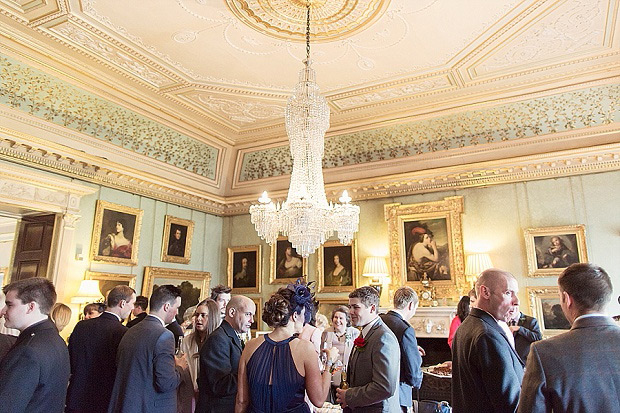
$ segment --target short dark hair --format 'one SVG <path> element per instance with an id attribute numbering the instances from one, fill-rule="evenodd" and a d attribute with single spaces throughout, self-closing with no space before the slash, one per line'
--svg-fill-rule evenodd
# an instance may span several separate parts
<path id="1" fill-rule="evenodd" d="M 104 312 L 106 307 L 104 303 L 96 302 L 92 303 L 90 303 L 85 306 L 83 310 L 84 317 L 85 316 L 92 311 L 96 311 L 100 313 Z"/>
<path id="2" fill-rule="evenodd" d="M 226 294 L 231 293 L 232 289 L 233 288 L 220 284 L 218 285 L 217 285 L 211 289 L 211 297 L 209 297 L 213 300 L 217 300 L 218 296 L 221 294 Z"/>
<path id="3" fill-rule="evenodd" d="M 351 292 L 348 297 L 351 298 L 359 298 L 360 300 L 365 306 L 370 307 L 371 305 L 375 305 L 378 311 L 379 297 L 378 290 L 371 286 L 364 286 L 359 288 L 358 288 Z"/>
<path id="4" fill-rule="evenodd" d="M 139 295 L 141 296 L 136 296 L 136 300 L 134 306 L 135 307 L 139 307 L 144 311 L 146 311 L 148 307 L 149 301 L 148 297 Z"/>
<path id="5" fill-rule="evenodd" d="M 602 311 L 611 298 L 613 287 L 609 276 L 604 269 L 596 265 L 588 263 L 577 263 L 569 266 L 561 273 L 558 279 L 558 283 L 561 290 L 569 294 L 574 301 L 578 310 L 583 311 L 589 310 L 598 311 Z"/>
<path id="6" fill-rule="evenodd" d="M 130 301 L 133 294 L 135 294 L 135 290 L 129 286 L 123 285 L 117 285 L 108 293 L 107 300 L 107 308 L 113 308 L 119 305 L 122 300 Z"/>
<path id="7" fill-rule="evenodd" d="M 56 301 L 57 297 L 54 285 L 47 278 L 35 277 L 33 278 L 27 278 L 13 282 L 3 287 L 3 292 L 6 294 L 11 291 L 16 291 L 16 295 L 24 304 L 32 302 L 36 302 L 39 306 L 41 314 L 48 315 Z"/>
<path id="8" fill-rule="evenodd" d="M 351 327 L 351 317 L 349 312 L 348 307 L 344 306 L 345 305 L 341 305 L 332 310 L 330 322 L 333 322 L 333 319 L 336 313 L 339 312 L 344 313 L 346 318 L 346 327 Z"/>
<path id="9" fill-rule="evenodd" d="M 173 285 L 162 285 L 157 288 L 152 294 L 150 298 L 150 311 L 159 311 L 167 303 L 173 303 L 177 298 L 181 296 L 181 289 Z"/>
<path id="10" fill-rule="evenodd" d="M 469 315 L 470 309 L 471 300 L 469 295 L 465 296 L 462 296 L 457 306 L 457 315 L 461 321 L 461 322 L 465 320 L 465 318 Z"/>

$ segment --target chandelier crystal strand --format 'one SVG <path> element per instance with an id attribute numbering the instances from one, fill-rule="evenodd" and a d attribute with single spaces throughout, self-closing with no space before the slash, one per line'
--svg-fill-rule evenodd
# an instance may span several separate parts
<path id="1" fill-rule="evenodd" d="M 330 111 L 326 100 L 319 92 L 319 88 L 315 81 L 315 73 L 311 66 L 310 53 L 310 3 L 307 9 L 306 58 L 298 82 L 288 100 L 285 112 L 285 122 L 293 163 L 293 167 L 287 199 L 281 206 L 275 206 L 264 192 L 258 204 L 250 207 L 251 220 L 260 236 L 273 246 L 279 233 L 287 236 L 292 245 L 302 257 L 307 257 L 337 231 L 341 243 L 349 245 L 358 228 L 360 207 L 350 204 L 351 199 L 345 191 L 338 205 L 328 204 L 324 188 L 322 161 L 324 154 L 324 136 L 329 127 Z"/>

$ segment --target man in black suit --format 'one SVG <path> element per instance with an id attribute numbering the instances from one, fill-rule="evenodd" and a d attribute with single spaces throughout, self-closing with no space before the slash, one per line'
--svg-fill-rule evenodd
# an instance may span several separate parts
<path id="1" fill-rule="evenodd" d="M 106 309 L 100 316 L 78 322 L 69 338 L 69 352 L 71 360 L 71 378 L 67 394 L 67 413 L 105 413 L 108 409 L 116 373 L 116 355 L 119 344 L 127 329 L 122 323 L 132 310 L 136 297 L 134 289 L 124 285 L 115 286 L 108 294 Z"/>
<path id="2" fill-rule="evenodd" d="M 415 314 L 419 303 L 417 293 L 410 287 L 402 287 L 395 292 L 394 297 L 394 309 L 385 314 L 380 315 L 385 324 L 390 328 L 398 340 L 400 348 L 400 372 L 399 395 L 399 403 L 404 413 L 412 406 L 413 394 L 412 388 L 419 389 L 422 382 L 423 374 L 421 369 L 422 359 L 419 351 L 414 329 L 408 322 Z"/>
<path id="3" fill-rule="evenodd" d="M 453 366 L 452 383 L 452 399 L 455 413 L 512 413 L 516 411 L 523 372 L 523 362 L 514 349 L 502 327 L 498 324 L 498 320 L 505 320 L 510 309 L 519 304 L 517 280 L 510 273 L 497 269 L 488 269 L 482 273 L 476 283 L 476 308 L 472 308 L 470 313 L 456 331 L 452 349 Z"/>
<path id="4" fill-rule="evenodd" d="M 124 334 L 117 351 L 117 371 L 111 399 L 108 409 L 108 413 L 177 413 L 177 401 L 176 390 L 180 382 L 180 375 L 188 366 L 185 357 L 174 358 L 174 335 L 164 327 L 173 320 L 181 303 L 181 290 L 173 285 L 162 285 L 155 290 L 151 296 L 149 314 L 139 323 Z"/>
<path id="5" fill-rule="evenodd" d="M 580 412 L 620 412 L 620 399 L 618 395 L 620 384 L 620 329 L 609 316 L 603 313 L 606 306 L 610 301 L 613 288 L 609 275 L 600 267 L 593 264 L 580 263 L 571 265 L 562 272 L 558 279 L 561 307 L 566 317 L 572 326 L 568 332 L 532 344 L 526 367 L 519 404 L 519 413 L 553 412 L 557 413 Z"/>
<path id="6" fill-rule="evenodd" d="M 132 315 L 135 317 L 125 325 L 129 328 L 134 326 L 145 318 L 147 314 L 147 310 L 149 301 L 147 297 L 143 296 L 137 296 L 134 304 L 134 308 L 132 311 Z"/>
<path id="7" fill-rule="evenodd" d="M 542 334 L 537 319 L 526 315 L 519 311 L 519 306 L 515 306 L 510 311 L 508 324 L 509 328 L 513 334 L 515 345 L 515 349 L 523 361 L 526 362 L 530 349 L 531 342 L 542 340 Z"/>
<path id="8" fill-rule="evenodd" d="M 250 329 L 256 309 L 254 302 L 245 296 L 237 295 L 228 302 L 224 320 L 219 327 L 210 334 L 200 350 L 200 369 L 198 381 L 199 393 L 199 398 L 196 409 L 196 413 L 210 413 L 233 412 L 235 408 L 235 400 L 237 392 L 237 376 L 239 360 L 242 352 L 242 345 L 239 335 L 246 332 Z"/>
<path id="9" fill-rule="evenodd" d="M 49 320 L 48 315 L 57 298 L 53 284 L 45 278 L 27 278 L 6 285 L 3 290 L 6 295 L 6 303 L 0 313 L 5 319 L 5 327 L 19 330 L 20 334 L 15 344 L 9 351 L 0 364 L 0 410 L 15 413 L 60 413 L 64 411 L 67 385 L 70 373 L 69 353 L 65 344 L 53 322 Z"/>

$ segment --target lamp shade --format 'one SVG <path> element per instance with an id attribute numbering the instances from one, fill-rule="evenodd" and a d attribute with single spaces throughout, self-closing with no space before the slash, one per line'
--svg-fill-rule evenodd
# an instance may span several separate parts
<path id="1" fill-rule="evenodd" d="M 386 259 L 383 257 L 367 257 L 364 266 L 362 274 L 363 276 L 376 278 L 385 277 L 389 275 Z"/>
<path id="2" fill-rule="evenodd" d="M 482 272 L 488 269 L 493 267 L 489 254 L 485 253 L 475 253 L 467 256 L 465 271 L 465 275 L 470 276 L 478 276 Z"/>
<path id="3" fill-rule="evenodd" d="M 102 295 L 100 291 L 99 284 L 99 280 L 82 280 L 77 293 L 71 300 L 72 303 L 80 304 L 89 302 L 93 302 L 98 300 L 102 298 Z"/>

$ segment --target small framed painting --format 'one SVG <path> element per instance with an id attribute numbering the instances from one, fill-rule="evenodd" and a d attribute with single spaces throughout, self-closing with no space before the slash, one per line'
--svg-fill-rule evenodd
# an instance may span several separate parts
<path id="1" fill-rule="evenodd" d="M 530 303 L 530 309 L 532 316 L 536 318 L 539 322 L 543 336 L 548 337 L 562 333 L 570 329 L 571 325 L 563 313 L 560 302 L 559 287 L 528 287 L 527 292 Z"/>
<path id="2" fill-rule="evenodd" d="M 332 311 L 341 306 L 348 307 L 348 297 L 340 298 L 323 298 L 317 297 L 317 301 L 319 302 L 318 309 L 317 313 L 323 314 L 327 318 L 330 326 L 332 321 Z"/>
<path id="3" fill-rule="evenodd" d="M 253 302 L 255 303 L 256 307 L 256 312 L 254 317 L 254 321 L 251 326 L 250 329 L 254 331 L 261 330 L 263 325 L 262 316 L 263 302 L 262 298 L 258 298 L 250 297 Z"/>
<path id="4" fill-rule="evenodd" d="M 337 241 L 328 241 L 320 248 L 318 256 L 318 292 L 351 292 L 356 288 L 357 282 L 357 245 L 356 240 L 352 240 L 351 244 L 346 246 Z"/>
<path id="5" fill-rule="evenodd" d="M 302 258 L 293 247 L 290 241 L 285 237 L 279 237 L 276 242 L 275 246 L 271 246 L 271 257 L 270 280 L 270 284 L 286 284 L 293 283 L 299 278 L 307 275 L 307 259 Z"/>
<path id="6" fill-rule="evenodd" d="M 585 237 L 585 225 L 574 225 L 569 226 L 538 228 L 529 228 L 524 231 L 526 246 L 528 265 L 528 275 L 532 277 L 554 276 L 560 274 L 565 268 L 574 263 L 584 263 L 588 261 Z"/>
<path id="7" fill-rule="evenodd" d="M 228 248 L 228 284 L 233 289 L 232 294 L 260 293 L 261 289 L 261 245 L 254 245 L 252 246 L 245 246 Z"/>
<path id="8" fill-rule="evenodd" d="M 137 209 L 100 200 L 98 200 L 96 207 L 95 218 L 91 248 L 91 261 L 104 262 L 125 265 L 137 265 L 138 255 L 138 248 L 143 210 Z"/>
<path id="9" fill-rule="evenodd" d="M 193 221 L 187 220 L 166 215 L 164 226 L 164 232 L 162 244 L 162 248 L 161 261 L 166 262 L 172 262 L 185 264 L 189 264 L 191 256 L 191 247 L 194 225 Z"/>

